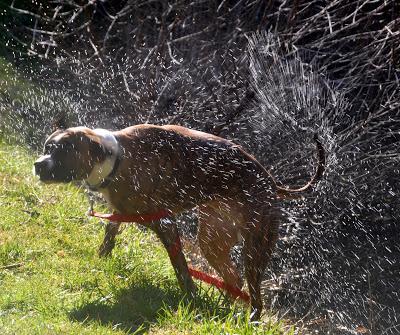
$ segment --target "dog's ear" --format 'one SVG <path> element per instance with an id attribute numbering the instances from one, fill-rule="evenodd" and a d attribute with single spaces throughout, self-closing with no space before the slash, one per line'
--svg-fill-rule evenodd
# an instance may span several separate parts
<path id="1" fill-rule="evenodd" d="M 54 119 L 51 125 L 52 132 L 54 132 L 58 130 L 64 130 L 68 128 L 67 124 L 66 115 L 65 113 L 59 113 Z"/>
<path id="2" fill-rule="evenodd" d="M 98 135 L 88 133 L 90 134 L 86 134 L 86 136 L 89 140 L 89 148 L 90 154 L 94 162 L 101 162 L 105 160 L 108 156 L 112 155 L 112 152 L 105 147 L 101 141 L 100 137 Z"/>

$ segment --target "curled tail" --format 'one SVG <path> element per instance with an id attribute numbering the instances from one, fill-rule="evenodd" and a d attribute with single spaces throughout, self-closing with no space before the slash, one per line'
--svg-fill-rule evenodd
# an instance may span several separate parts
<path id="1" fill-rule="evenodd" d="M 298 198 L 297 193 L 305 192 L 310 190 L 313 185 L 319 180 L 320 180 L 324 172 L 325 168 L 325 151 L 317 135 L 314 133 L 314 140 L 316 143 L 318 158 L 318 165 L 316 171 L 314 175 L 308 183 L 302 187 L 295 189 L 288 188 L 276 185 L 277 189 L 277 193 L 278 197 L 283 198 Z"/>

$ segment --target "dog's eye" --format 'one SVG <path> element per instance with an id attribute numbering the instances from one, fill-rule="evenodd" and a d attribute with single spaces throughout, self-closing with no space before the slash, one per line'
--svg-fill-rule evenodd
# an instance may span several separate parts
<path id="1" fill-rule="evenodd" d="M 52 154 L 57 148 L 59 146 L 54 143 L 48 143 L 44 148 L 44 153 L 47 154 Z"/>
<path id="2" fill-rule="evenodd" d="M 73 147 L 72 143 L 66 142 L 62 143 L 50 143 L 46 144 L 44 151 L 45 151 L 45 154 L 52 154 L 57 150 L 61 149 L 62 150 L 68 151 L 72 150 L 74 146 Z"/>
<path id="3" fill-rule="evenodd" d="M 67 142 L 69 143 L 64 143 L 62 147 L 64 147 L 62 148 L 69 152 L 71 151 L 75 151 L 75 149 L 76 149 L 74 144 Z"/>

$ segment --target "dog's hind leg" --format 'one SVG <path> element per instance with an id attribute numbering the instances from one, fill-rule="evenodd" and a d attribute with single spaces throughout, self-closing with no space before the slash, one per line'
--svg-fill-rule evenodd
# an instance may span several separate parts
<path id="1" fill-rule="evenodd" d="M 261 315 L 262 306 L 261 287 L 261 283 L 264 271 L 270 259 L 278 237 L 278 217 L 273 208 L 265 208 L 258 210 L 253 210 L 253 218 L 245 234 L 245 241 L 243 251 L 245 274 L 249 289 L 252 314 L 252 320 L 258 320 Z"/>
<path id="2" fill-rule="evenodd" d="M 242 288 L 243 282 L 236 266 L 232 261 L 230 254 L 231 248 L 239 242 L 238 234 L 240 230 L 239 225 L 235 225 L 232 218 L 229 215 L 229 208 L 227 208 L 227 203 L 222 204 L 216 200 L 211 203 L 199 206 L 199 227 L 198 236 L 199 245 L 204 256 L 210 264 L 224 280 L 224 282 L 235 287 Z"/>
<path id="3" fill-rule="evenodd" d="M 115 239 L 116 235 L 120 232 L 119 230 L 121 223 L 117 222 L 112 222 L 110 221 L 107 225 L 106 223 L 104 240 L 99 248 L 98 253 L 100 257 L 105 257 L 111 255 L 111 253 L 115 245 Z"/>
<path id="4" fill-rule="evenodd" d="M 182 290 L 187 293 L 192 297 L 194 297 L 196 292 L 196 287 L 191 277 L 184 254 L 183 253 L 181 243 L 176 224 L 172 220 L 168 219 L 160 222 L 150 224 L 149 226 L 157 235 L 163 244 L 167 251 L 171 262 L 178 280 L 179 285 Z"/>

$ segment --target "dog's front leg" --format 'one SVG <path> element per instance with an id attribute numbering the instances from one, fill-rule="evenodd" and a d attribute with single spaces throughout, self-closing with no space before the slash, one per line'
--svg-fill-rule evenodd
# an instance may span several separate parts
<path id="1" fill-rule="evenodd" d="M 178 280 L 179 285 L 181 289 L 192 297 L 194 297 L 196 292 L 196 288 L 194 283 L 189 272 L 186 260 L 182 250 L 181 243 L 177 228 L 175 223 L 170 220 L 162 221 L 151 225 L 152 230 L 157 234 L 167 251 L 171 262 Z"/>
<path id="2" fill-rule="evenodd" d="M 111 222 L 111 221 L 106 224 L 105 230 L 105 234 L 103 242 L 99 248 L 99 249 L 98 253 L 100 257 L 105 257 L 111 255 L 111 253 L 115 245 L 115 238 L 116 236 L 119 232 L 119 228 L 121 224 L 120 222 Z"/>

